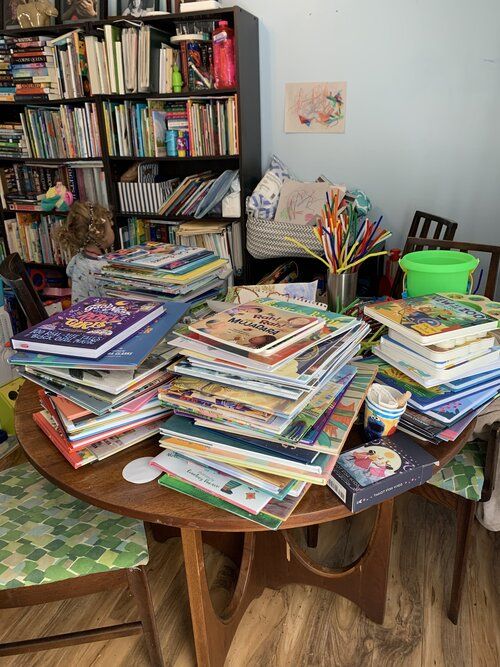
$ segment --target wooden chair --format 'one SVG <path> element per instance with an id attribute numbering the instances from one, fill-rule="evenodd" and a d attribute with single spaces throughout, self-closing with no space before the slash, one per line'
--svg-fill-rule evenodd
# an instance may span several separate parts
<path id="1" fill-rule="evenodd" d="M 402 254 L 403 255 L 407 254 L 410 250 L 408 245 L 410 238 L 427 238 L 447 240 L 453 240 L 458 226 L 456 222 L 439 216 L 421 211 L 416 211 L 412 221 Z M 403 271 L 398 267 L 391 292 L 391 296 L 397 299 L 401 298 L 403 279 Z M 435 225 L 434 230 L 430 229 Z"/>
<path id="2" fill-rule="evenodd" d="M 127 588 L 136 603 L 139 614 L 138 621 L 22 641 L 0 643 L 0 657 L 28 653 L 90 642 L 109 640 L 142 633 L 146 643 L 151 664 L 157 667 L 164 665 L 151 597 L 144 565 L 148 560 L 147 540 L 143 523 L 137 520 L 123 517 L 87 504 L 67 494 L 44 478 L 28 463 L 0 472 L 0 609 L 28 606 L 78 597 L 115 588 Z"/>
<path id="3" fill-rule="evenodd" d="M 455 560 L 450 603 L 448 616 L 452 622 L 456 624 L 458 620 L 471 531 L 477 507 L 477 502 L 484 502 L 490 499 L 493 489 L 494 472 L 496 468 L 496 464 L 500 439 L 500 424 L 493 424 L 486 448 L 486 457 L 482 474 L 484 482 L 478 498 L 474 499 L 460 494 L 460 490 L 453 492 L 437 486 L 431 482 L 415 489 L 414 492 L 434 502 L 453 509 L 456 515 L 457 527 Z M 479 252 L 491 255 L 486 280 L 484 293 L 486 297 L 494 300 L 500 260 L 500 247 L 480 244 L 409 237 L 406 244 L 408 253 L 426 248 L 432 249 L 455 250 L 463 252 Z M 457 463 L 454 458 L 447 467 L 450 472 Z"/>
<path id="4" fill-rule="evenodd" d="M 4 283 L 12 289 L 30 326 L 35 325 L 46 319 L 48 315 L 44 306 L 30 279 L 23 262 L 18 253 L 12 253 L 6 257 L 0 266 L 0 276 Z"/>

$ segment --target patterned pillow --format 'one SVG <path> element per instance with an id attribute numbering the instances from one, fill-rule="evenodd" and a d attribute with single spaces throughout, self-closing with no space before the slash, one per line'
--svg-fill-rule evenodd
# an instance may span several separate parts
<path id="1" fill-rule="evenodd" d="M 126 518 L 90 505 L 67 494 L 42 477 L 29 463 L 19 466 L 0 472 L 0 589 L 12 588 L 54 582 L 98 572 L 128 568 L 147 563 L 148 553 L 144 524 L 136 519 Z"/>

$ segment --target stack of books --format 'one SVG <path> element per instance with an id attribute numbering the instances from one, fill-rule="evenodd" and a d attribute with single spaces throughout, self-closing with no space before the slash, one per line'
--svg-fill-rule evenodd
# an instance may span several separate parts
<path id="1" fill-rule="evenodd" d="M 65 99 L 89 96 L 91 93 L 88 73 L 87 60 L 84 37 L 79 30 L 74 30 L 49 41 L 49 46 L 53 55 L 55 66 L 54 71 L 58 97 Z"/>
<path id="2" fill-rule="evenodd" d="M 113 296 L 140 299 L 158 299 L 162 301 L 177 301 L 187 303 L 191 306 L 204 302 L 221 294 L 225 287 L 225 279 L 231 274 L 228 261 L 203 248 L 197 248 L 150 242 L 104 255 L 108 264 L 102 267 L 100 275 L 98 279 L 108 295 Z"/>
<path id="3" fill-rule="evenodd" d="M 0 199 L 3 209 L 7 208 L 13 211 L 43 211 L 41 200 L 45 193 L 58 182 L 63 183 L 77 200 L 97 202 L 107 207 L 108 203 L 103 167 L 101 162 L 89 162 L 85 161 L 61 165 L 51 165 L 37 166 L 21 163 L 0 169 Z"/>
<path id="4" fill-rule="evenodd" d="M 64 105 L 57 107 L 27 107 L 21 115 L 23 129 L 27 142 L 29 157 L 45 159 L 64 158 L 84 158 L 101 156 L 101 147 L 96 108 L 95 103 L 88 102 L 81 106 Z"/>
<path id="5" fill-rule="evenodd" d="M 288 518 L 311 484 L 325 485 L 375 374 L 375 369 L 360 369 L 349 363 L 357 353 L 368 327 L 358 320 L 307 305 L 262 299 L 228 309 L 176 331 L 177 337 L 169 342 L 182 356 L 167 368 L 177 376 L 159 390 L 159 399 L 176 413 L 161 427 L 163 452 L 152 462 L 167 474 L 160 479 L 161 484 L 273 529 L 277 528 Z"/>
<path id="6" fill-rule="evenodd" d="M 11 48 L 13 41 L 11 37 L 3 35 L 0 38 L 0 101 L 14 101 L 16 88 L 13 78 L 11 63 Z"/>
<path id="7" fill-rule="evenodd" d="M 374 354 L 387 363 L 379 364 L 378 377 L 380 381 L 403 391 L 410 391 L 409 408 L 400 420 L 399 428 L 432 442 L 455 439 L 484 407 L 495 398 L 500 388 L 500 351 L 493 333 L 498 327 L 498 318 L 443 293 L 376 304 L 365 307 L 365 313 L 388 328 L 388 332 L 373 349 Z"/>
<path id="8" fill-rule="evenodd" d="M 22 124 L 17 122 L 9 123 L 5 122 L 0 124 L 0 159 L 5 157 L 24 158 L 29 156 L 27 144 Z"/>
<path id="9" fill-rule="evenodd" d="M 74 468 L 104 459 L 157 433 L 161 422 L 170 413 L 158 400 L 158 388 L 171 377 L 167 367 L 175 352 L 161 341 L 184 313 L 185 307 L 181 304 L 172 304 L 166 308 L 158 302 L 144 302 L 97 298 L 90 298 L 11 338 L 16 352 L 8 361 L 18 367 L 20 375 L 39 385 L 41 410 L 33 415 L 34 420 L 55 446 Z"/>
<path id="10" fill-rule="evenodd" d="M 20 101 L 57 99 L 61 97 L 58 81 L 54 53 L 50 45 L 51 38 L 44 36 L 24 36 L 22 37 L 14 38 L 11 50 L 11 62 L 13 79 L 15 86 L 15 99 Z"/>
<path id="11" fill-rule="evenodd" d="M 15 218 L 4 220 L 7 241 L 10 252 L 18 252 L 24 262 L 30 262 L 61 265 L 65 265 L 71 260 L 71 252 L 60 245 L 56 240 L 58 231 L 63 223 L 62 217 L 55 215 L 43 215 L 27 212 L 23 213 L 17 213 Z"/>

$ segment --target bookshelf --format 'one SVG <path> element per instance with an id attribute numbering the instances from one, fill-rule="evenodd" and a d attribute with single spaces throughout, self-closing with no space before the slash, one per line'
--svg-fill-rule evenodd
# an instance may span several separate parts
<path id="1" fill-rule="evenodd" d="M 147 16 L 140 18 L 141 22 L 155 27 L 174 36 L 176 23 L 197 20 L 227 20 L 235 35 L 236 86 L 231 88 L 190 91 L 163 94 L 155 93 L 105 94 L 48 101 L 28 101 L 0 102 L 0 111 L 3 122 L 19 121 L 20 114 L 26 106 L 56 107 L 66 105 L 78 107 L 88 102 L 95 102 L 102 149 L 102 157 L 53 158 L 49 159 L 33 158 L 0 157 L 0 168 L 17 163 L 41 166 L 69 163 L 79 161 L 102 162 L 108 200 L 114 215 L 116 245 L 119 246 L 119 228 L 127 223 L 127 218 L 142 217 L 174 225 L 194 218 L 187 216 L 163 216 L 146 212 L 130 213 L 120 211 L 117 183 L 125 172 L 134 164 L 157 163 L 161 177 L 170 178 L 176 177 L 183 178 L 209 169 L 219 176 L 225 169 L 239 170 L 241 189 L 240 200 L 241 216 L 237 218 L 223 218 L 232 224 L 240 222 L 243 270 L 236 278 L 238 282 L 244 282 L 250 276 L 249 261 L 250 257 L 246 252 L 245 215 L 245 201 L 261 177 L 261 144 L 259 66 L 259 30 L 257 17 L 238 7 L 231 7 L 207 11 Z M 118 155 L 111 155 L 106 140 L 104 105 L 109 102 L 136 101 L 155 99 L 178 101 L 194 98 L 223 98 L 229 95 L 237 95 L 238 154 L 234 155 L 191 157 L 137 157 Z M 1 35 L 22 36 L 43 35 L 58 36 L 77 28 L 84 34 L 102 36 L 103 26 L 117 21 L 123 25 L 121 17 L 104 18 L 105 3 L 101 2 L 101 15 L 98 21 L 63 23 L 41 28 L 18 28 L 1 30 Z M 6 243 L 5 220 L 15 215 L 15 211 L 1 209 L 0 214 L 0 234 Z M 213 221 L 213 217 L 207 217 L 200 220 Z"/>

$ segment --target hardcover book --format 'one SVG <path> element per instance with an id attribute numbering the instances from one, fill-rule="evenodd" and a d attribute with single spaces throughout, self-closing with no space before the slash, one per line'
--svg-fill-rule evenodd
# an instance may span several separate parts
<path id="1" fill-rule="evenodd" d="M 322 327 L 324 320 L 314 316 L 306 315 L 277 308 L 258 302 L 251 302 L 216 314 L 190 325 L 189 330 L 207 339 L 228 344 L 233 348 L 251 352 L 271 353 L 277 345 L 308 332 L 312 333 Z"/>
<path id="2" fill-rule="evenodd" d="M 71 356 L 87 356 L 93 359 L 99 358 L 123 341 L 127 339 L 163 312 L 163 305 L 156 302 L 152 302 L 91 297 L 82 301 L 13 337 L 12 342 L 13 348 L 37 352 L 53 353 Z"/>
<path id="3" fill-rule="evenodd" d="M 410 340 L 425 346 L 450 340 L 458 340 L 481 333 L 496 329 L 498 325 L 498 320 L 459 301 L 448 298 L 445 294 L 435 294 L 423 296 L 377 303 L 365 307 L 364 311 L 366 315 L 396 331 L 403 334 Z"/>
<path id="4" fill-rule="evenodd" d="M 418 445 L 409 437 L 401 433 L 397 433 L 392 436 L 378 439 L 344 452 L 340 456 L 327 484 L 332 490 L 353 513 L 365 509 L 423 484 L 432 476 L 437 460 Z"/>

